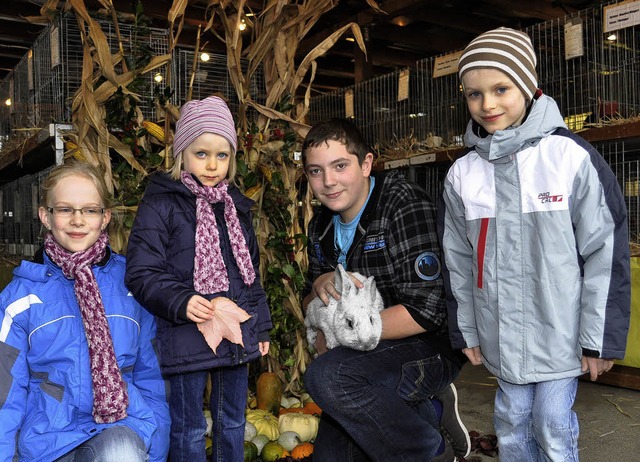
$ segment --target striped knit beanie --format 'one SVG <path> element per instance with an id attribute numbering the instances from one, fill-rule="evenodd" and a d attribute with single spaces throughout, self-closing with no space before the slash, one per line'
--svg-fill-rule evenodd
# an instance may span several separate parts
<path id="1" fill-rule="evenodd" d="M 177 121 L 173 143 L 173 155 L 176 156 L 192 143 L 196 138 L 204 133 L 212 133 L 222 136 L 228 140 L 234 152 L 237 150 L 237 133 L 232 115 L 224 100 L 216 96 L 212 96 L 201 100 L 193 100 L 186 103 L 182 106 L 179 120 Z"/>
<path id="2" fill-rule="evenodd" d="M 470 42 L 459 59 L 458 70 L 460 80 L 468 70 L 488 68 L 500 70 L 508 75 L 525 95 L 531 100 L 536 92 L 538 85 L 538 77 L 535 69 L 537 60 L 530 38 L 527 34 L 513 29 L 502 27 L 483 33 Z"/>

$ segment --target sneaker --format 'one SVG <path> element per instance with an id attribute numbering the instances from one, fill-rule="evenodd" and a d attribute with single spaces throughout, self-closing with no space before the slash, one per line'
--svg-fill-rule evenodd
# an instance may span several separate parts
<path id="1" fill-rule="evenodd" d="M 432 398 L 439 400 L 442 404 L 443 408 L 443 414 L 441 420 L 441 432 L 450 443 L 456 456 L 464 458 L 469 455 L 471 447 L 471 443 L 469 434 L 460 417 L 458 410 L 458 399 L 456 386 L 452 383 Z"/>
<path id="2" fill-rule="evenodd" d="M 445 443 L 445 447 L 443 453 L 435 456 L 432 460 L 432 462 L 457 462 L 457 458 L 455 454 L 451 443 L 447 438 L 443 436 Z"/>

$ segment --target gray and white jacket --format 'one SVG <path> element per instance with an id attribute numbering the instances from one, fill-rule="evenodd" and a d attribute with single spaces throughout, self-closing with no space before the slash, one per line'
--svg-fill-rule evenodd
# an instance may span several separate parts
<path id="1" fill-rule="evenodd" d="M 446 268 L 445 281 L 449 290 L 448 305 L 450 334 L 453 347 L 459 349 L 480 346 L 485 366 L 498 377 L 515 384 L 532 383 L 581 375 L 581 357 L 622 358 L 625 352 L 630 313 L 630 279 L 627 214 L 621 189 L 611 169 L 593 146 L 567 129 L 553 98 L 542 95 L 534 101 L 524 124 L 489 135 L 471 120 L 465 135 L 465 143 L 471 150 L 450 167 L 445 181 L 442 237 Z"/>

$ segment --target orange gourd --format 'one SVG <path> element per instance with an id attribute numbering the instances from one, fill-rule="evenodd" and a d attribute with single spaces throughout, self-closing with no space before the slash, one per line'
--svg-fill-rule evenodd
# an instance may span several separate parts
<path id="1" fill-rule="evenodd" d="M 278 375 L 272 372 L 263 372 L 258 378 L 256 384 L 256 392 L 257 408 L 263 410 L 270 412 L 274 415 L 278 415 L 282 393 L 282 383 Z"/>
<path id="2" fill-rule="evenodd" d="M 321 408 L 314 402 L 310 401 L 303 406 L 302 410 L 305 414 L 320 415 L 322 412 Z"/>
<path id="3" fill-rule="evenodd" d="M 281 407 L 279 413 L 279 415 L 282 415 L 292 413 L 304 413 L 304 412 L 303 408 L 287 408 Z"/>
<path id="4" fill-rule="evenodd" d="M 314 446 L 311 442 L 303 442 L 294 447 L 294 448 L 291 452 L 291 456 L 296 460 L 300 460 L 313 454 Z"/>

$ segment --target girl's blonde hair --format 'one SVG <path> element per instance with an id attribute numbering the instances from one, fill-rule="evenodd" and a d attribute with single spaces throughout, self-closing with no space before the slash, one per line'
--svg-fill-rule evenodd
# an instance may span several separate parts
<path id="1" fill-rule="evenodd" d="M 77 175 L 85 177 L 93 182 L 103 203 L 104 209 L 110 209 L 116 204 L 113 195 L 109 190 L 107 186 L 102 172 L 97 168 L 88 163 L 71 159 L 63 164 L 54 167 L 49 173 L 41 185 L 41 206 L 45 208 L 51 206 L 48 202 L 50 197 L 51 192 L 63 178 L 72 175 Z"/>
<path id="2" fill-rule="evenodd" d="M 174 157 L 174 162 L 172 167 L 167 171 L 170 175 L 173 180 L 179 181 L 183 167 L 183 152 L 179 152 Z M 227 179 L 230 184 L 234 184 L 235 176 L 237 171 L 236 158 L 236 153 L 232 146 L 231 155 L 229 161 L 229 168 L 227 174 Z"/>

